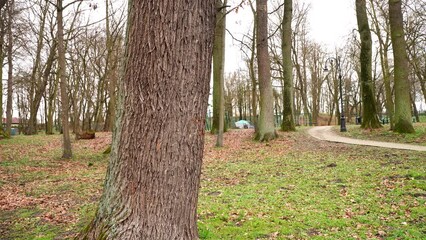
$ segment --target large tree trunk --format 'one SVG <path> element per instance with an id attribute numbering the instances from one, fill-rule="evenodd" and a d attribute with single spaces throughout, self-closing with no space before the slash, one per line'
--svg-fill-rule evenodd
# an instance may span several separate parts
<path id="1" fill-rule="evenodd" d="M 14 0 L 10 0 L 9 2 L 8 0 L 8 25 L 7 29 L 8 35 L 7 57 L 8 61 L 8 70 L 7 91 L 7 95 L 6 118 L 6 127 L 5 132 L 7 136 L 10 136 L 11 132 L 12 118 L 12 106 L 13 84 L 13 60 L 12 56 L 13 52 L 13 34 L 12 30 L 13 16 Z"/>
<path id="2" fill-rule="evenodd" d="M 257 51 L 258 69 L 258 73 L 260 96 L 260 116 L 258 122 L 258 127 L 255 139 L 259 141 L 269 141 L 277 137 L 274 125 L 273 100 L 273 94 L 271 81 L 270 62 L 268 50 L 268 23 L 267 0 L 256 0 L 257 20 Z"/>
<path id="3" fill-rule="evenodd" d="M 295 131 L 294 115 L 293 108 L 293 73 L 292 75 L 293 68 L 291 56 L 292 38 L 291 21 L 292 23 L 292 0 L 284 0 L 284 15 L 282 25 L 282 44 L 283 66 L 283 76 L 284 80 L 283 93 L 283 120 L 281 126 L 281 130 L 286 131 Z"/>
<path id="4" fill-rule="evenodd" d="M 360 63 L 361 70 L 360 77 L 361 95 L 362 99 L 363 115 L 363 119 L 362 123 L 361 128 L 367 129 L 371 129 L 380 128 L 381 126 L 378 118 L 372 78 L 372 43 L 366 7 L 366 0 L 356 0 L 356 12 L 357 18 L 358 28 L 360 35 L 361 42 Z"/>
<path id="5" fill-rule="evenodd" d="M 70 159 L 72 156 L 71 142 L 69 130 L 69 109 L 67 89 L 66 71 L 65 48 L 64 44 L 63 21 L 63 13 L 62 0 L 57 0 L 57 20 L 58 26 L 57 33 L 58 55 L 58 59 L 60 82 L 61 104 L 62 109 L 61 114 L 63 137 L 63 151 L 62 158 L 66 159 Z"/>
<path id="6" fill-rule="evenodd" d="M 389 17 L 391 33 L 391 39 L 393 48 L 394 64 L 394 74 L 395 98 L 395 126 L 394 131 L 402 133 L 411 133 L 415 132 L 412 123 L 410 101 L 410 85 L 408 79 L 408 59 L 406 51 L 406 43 L 404 38 L 403 17 L 401 7 L 401 0 L 389 0 Z"/>
<path id="7" fill-rule="evenodd" d="M 198 239 L 196 212 L 203 151 L 205 122 L 210 80 L 215 13 L 215 0 L 202 0 L 192 1 L 190 5 L 185 1 L 161 1 L 139 0 L 129 2 L 129 14 L 125 72 L 123 78 L 123 85 L 117 113 L 118 118 L 114 135 L 110 163 L 106 178 L 104 193 L 95 218 L 81 239 Z"/>
<path id="8" fill-rule="evenodd" d="M 216 20 L 215 33 L 213 53 L 213 117 L 211 133 L 215 134 L 217 133 L 216 147 L 223 147 L 224 117 L 224 76 L 225 54 L 225 42 L 226 20 L 226 0 L 216 0 L 216 8 L 220 9 L 217 13 Z"/>

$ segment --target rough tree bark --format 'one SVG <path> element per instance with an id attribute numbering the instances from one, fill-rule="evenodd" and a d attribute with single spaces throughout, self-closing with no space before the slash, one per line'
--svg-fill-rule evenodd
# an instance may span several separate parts
<path id="1" fill-rule="evenodd" d="M 257 51 L 258 73 L 260 96 L 260 114 L 258 122 L 258 128 L 256 134 L 255 139 L 259 141 L 268 141 L 276 138 L 277 137 L 274 125 L 273 100 L 273 93 L 271 81 L 270 62 L 268 50 L 268 23 L 267 0 L 256 0 L 257 32 Z"/>
<path id="2" fill-rule="evenodd" d="M 381 126 L 378 118 L 372 76 L 372 44 L 371 35 L 368 18 L 366 6 L 366 0 L 356 0 L 356 13 L 358 26 L 358 30 L 360 34 L 361 45 L 360 58 L 360 68 L 361 66 L 360 79 L 361 93 L 363 113 L 363 119 L 362 123 L 361 128 L 367 129 L 371 129 L 380 128 Z"/>
<path id="3" fill-rule="evenodd" d="M 106 176 L 104 191 L 98 211 L 93 221 L 80 237 L 82 239 L 198 239 L 196 211 L 202 161 L 206 112 L 208 101 L 215 19 L 215 0 L 197 0 L 190 2 L 179 0 L 139 0 L 129 2 L 128 32 L 125 58 L 126 62 L 120 96 L 109 167 Z"/>
<path id="4" fill-rule="evenodd" d="M 394 82 L 395 94 L 395 124 L 394 131 L 402 133 L 411 133 L 415 132 L 414 128 L 412 124 L 412 119 L 410 103 L 410 85 L 408 79 L 408 59 L 406 51 L 406 43 L 404 37 L 403 17 L 401 7 L 401 0 L 389 0 L 389 18 L 391 34 L 391 40 L 393 48 L 394 64 Z"/>
<path id="5" fill-rule="evenodd" d="M 282 25 L 282 40 L 283 74 L 284 79 L 283 96 L 283 120 L 281 126 L 281 131 L 296 131 L 294 120 L 293 101 L 293 68 L 291 56 L 292 38 L 292 32 L 291 28 L 292 16 L 293 5 L 292 0 L 284 0 L 284 13 Z"/>
<path id="6" fill-rule="evenodd" d="M 59 69 L 58 69 L 60 81 L 61 108 L 61 117 L 63 136 L 63 150 L 62 159 L 70 159 L 72 156 L 71 142 L 69 130 L 69 107 L 67 89 L 66 65 L 65 54 L 64 38 L 63 19 L 63 11 L 62 0 L 57 0 L 57 23 L 58 25 L 57 30 L 58 64 Z"/>

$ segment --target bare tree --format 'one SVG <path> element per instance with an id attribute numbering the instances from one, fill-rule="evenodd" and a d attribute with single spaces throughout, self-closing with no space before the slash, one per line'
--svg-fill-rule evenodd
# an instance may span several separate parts
<path id="1" fill-rule="evenodd" d="M 295 131 L 293 104 L 293 66 L 291 57 L 292 37 L 292 32 L 291 28 L 292 18 L 293 4 L 292 0 L 284 0 L 284 13 L 282 25 L 282 44 L 283 66 L 283 75 L 284 79 L 283 94 L 283 120 L 281 126 L 281 130 L 286 131 Z"/>
<path id="2" fill-rule="evenodd" d="M 360 75 L 360 79 L 362 96 L 363 118 L 361 127 L 369 129 L 374 128 L 380 128 L 381 126 L 378 118 L 376 106 L 376 102 L 374 96 L 374 92 L 372 74 L 372 44 L 371 35 L 368 18 L 366 6 L 366 0 L 356 0 L 356 11 L 358 27 L 358 30 L 360 34 L 361 45 L 360 58 L 361 68 Z"/>
<path id="3" fill-rule="evenodd" d="M 14 10 L 14 0 L 9 0 L 7 3 L 8 21 L 7 29 L 8 41 L 7 50 L 8 70 L 7 91 L 7 95 L 6 118 L 6 127 L 5 132 L 7 136 L 10 136 L 11 132 L 12 118 L 12 110 L 13 80 L 13 34 L 12 29 Z"/>
<path id="4" fill-rule="evenodd" d="M 277 137 L 274 125 L 273 100 L 273 95 L 271 79 L 270 61 L 268 51 L 268 23 L 267 0 L 256 0 L 257 20 L 257 49 L 258 71 L 260 98 L 260 114 L 258 122 L 258 127 L 255 139 L 262 141 L 268 141 L 276 138 Z"/>
<path id="5" fill-rule="evenodd" d="M 394 60 L 394 76 L 395 92 L 398 94 L 395 94 L 395 126 L 394 130 L 401 133 L 411 133 L 415 131 L 413 127 L 411 118 L 410 95 L 410 85 L 408 81 L 408 59 L 406 51 L 406 43 L 404 37 L 403 17 L 401 7 L 401 0 L 389 0 L 389 17 Z"/>
<path id="6" fill-rule="evenodd" d="M 225 55 L 226 12 L 226 8 L 227 0 L 216 0 L 216 8 L 218 9 L 216 19 L 215 35 L 213 53 L 213 119 L 211 133 L 217 133 L 216 147 L 223 147 L 224 118 L 224 77 Z"/>

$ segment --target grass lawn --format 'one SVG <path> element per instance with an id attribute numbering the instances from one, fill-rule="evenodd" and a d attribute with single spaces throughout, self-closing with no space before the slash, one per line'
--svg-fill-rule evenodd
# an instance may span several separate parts
<path id="1" fill-rule="evenodd" d="M 367 129 L 365 130 L 360 128 L 360 125 L 348 125 L 347 128 L 348 132 L 342 133 L 342 135 L 354 138 L 372 140 L 383 141 L 387 142 L 404 143 L 410 144 L 421 145 L 426 146 L 426 122 L 421 122 L 413 124 L 416 132 L 411 134 L 401 134 L 390 131 L 390 127 L 389 124 L 385 125 L 381 128 L 377 129 Z M 335 127 L 336 131 L 338 131 L 338 127 Z"/>
<path id="2" fill-rule="evenodd" d="M 215 140 L 212 135 L 206 135 L 205 154 L 199 199 L 199 230 L 201 239 L 426 239 L 426 153 L 394 150 L 322 142 L 308 137 L 303 129 L 294 133 L 280 133 L 281 137 L 270 143 L 257 143 L 251 140 L 252 130 L 234 130 L 225 134 L 225 148 L 214 148 Z M 102 154 L 110 140 L 110 135 L 103 133 L 98 134 L 96 139 L 73 142 L 74 158 L 69 161 L 60 160 L 61 144 L 59 135 L 17 136 L 10 140 L 0 140 L 0 239 L 70 239 L 87 224 L 93 216 L 101 193 L 108 157 Z"/>

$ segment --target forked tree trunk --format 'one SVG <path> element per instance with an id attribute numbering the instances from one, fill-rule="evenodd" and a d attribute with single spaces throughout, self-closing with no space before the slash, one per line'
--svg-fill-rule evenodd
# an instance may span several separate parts
<path id="1" fill-rule="evenodd" d="M 393 48 L 394 64 L 394 76 L 395 98 L 395 124 L 394 131 L 402 133 L 411 133 L 415 132 L 413 125 L 412 125 L 410 101 L 410 86 L 408 78 L 408 59 L 406 51 L 406 43 L 404 38 L 403 17 L 401 7 L 401 0 L 389 0 L 389 19 L 391 34 L 391 40 Z"/>
<path id="2" fill-rule="evenodd" d="M 206 112 L 208 100 L 215 18 L 215 0 L 197 0 L 190 2 L 179 0 L 161 0 L 157 1 L 145 0 L 129 1 L 128 36 L 126 42 L 126 62 L 119 100 L 118 116 L 114 133 L 110 163 L 107 172 L 103 196 L 94 220 L 80 237 L 86 239 L 198 239 L 196 211 L 202 161 Z"/>
<path id="3" fill-rule="evenodd" d="M 61 117 L 63 136 L 63 151 L 62 158 L 66 159 L 70 159 L 72 156 L 71 142 L 69 130 L 69 109 L 67 89 L 66 71 L 65 48 L 64 44 L 63 21 L 63 13 L 62 0 L 57 0 L 57 21 L 58 25 L 57 32 L 58 56 L 59 76 L 60 85 L 61 101 L 62 112 L 61 113 Z"/>
<path id="4" fill-rule="evenodd" d="M 362 123 L 361 128 L 368 129 L 373 129 L 382 127 L 378 118 L 377 111 L 376 102 L 374 94 L 373 82 L 372 77 L 372 45 L 371 34 L 368 19 L 366 7 L 366 0 L 356 0 L 356 11 L 358 27 L 358 30 L 360 34 L 361 43 L 360 62 L 361 71 L 360 74 L 360 79 L 361 93 L 363 113 L 363 119 Z"/>
<path id="5" fill-rule="evenodd" d="M 267 0 L 256 0 L 257 32 L 257 51 L 258 69 L 258 73 L 260 96 L 260 114 L 258 122 L 258 128 L 256 134 L 255 139 L 259 141 L 268 141 L 276 138 L 276 133 L 274 125 L 273 100 L 273 94 L 271 81 L 270 62 L 268 50 L 268 23 Z"/>
<path id="6" fill-rule="evenodd" d="M 284 79 L 283 96 L 283 120 L 281 126 L 281 131 L 296 131 L 294 120 L 293 103 L 293 68 L 291 56 L 292 38 L 292 32 L 291 28 L 293 4 L 292 5 L 292 0 L 284 0 L 284 14 L 282 26 L 282 44 L 283 66 L 283 75 Z"/>

